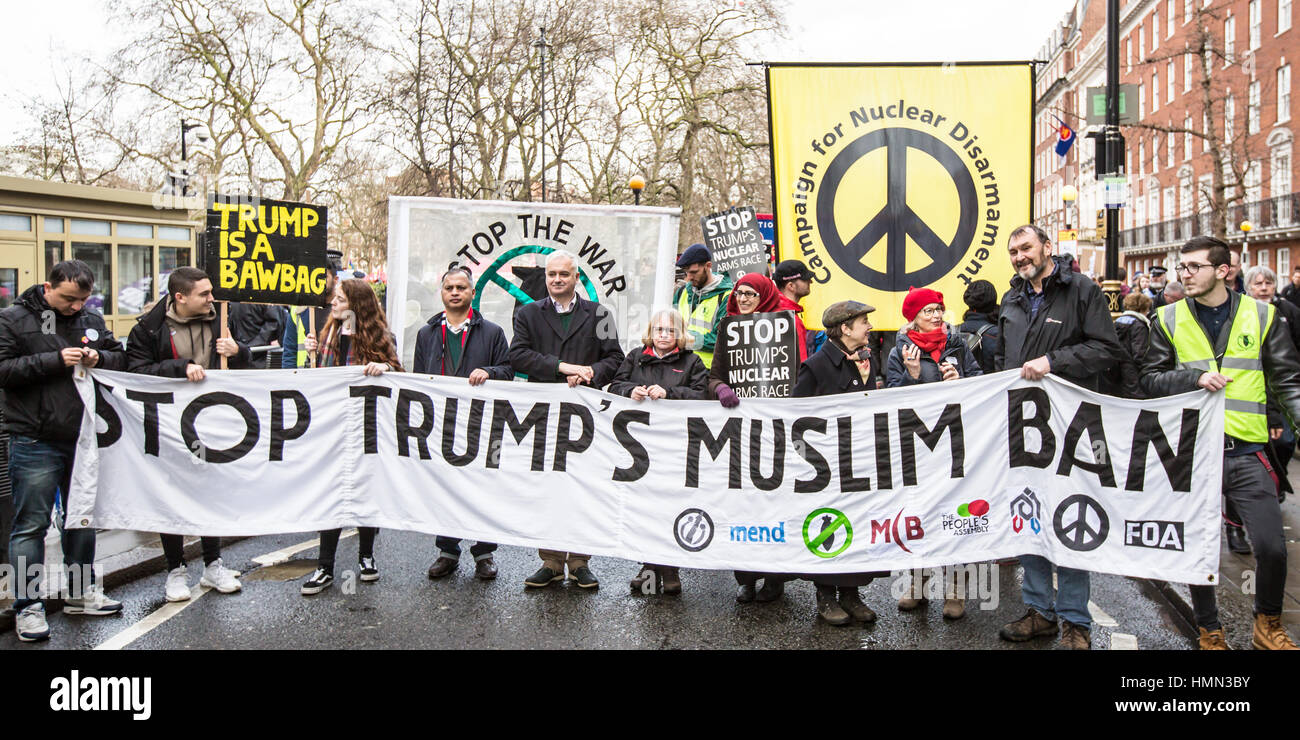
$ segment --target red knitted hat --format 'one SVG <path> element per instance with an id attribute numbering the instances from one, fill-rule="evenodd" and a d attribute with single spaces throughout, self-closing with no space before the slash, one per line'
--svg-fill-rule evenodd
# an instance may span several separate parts
<path id="1" fill-rule="evenodd" d="M 916 315 L 926 306 L 933 303 L 937 303 L 943 306 L 944 302 L 943 296 L 940 292 L 926 288 L 911 288 L 902 303 L 902 315 L 909 322 L 915 319 Z"/>

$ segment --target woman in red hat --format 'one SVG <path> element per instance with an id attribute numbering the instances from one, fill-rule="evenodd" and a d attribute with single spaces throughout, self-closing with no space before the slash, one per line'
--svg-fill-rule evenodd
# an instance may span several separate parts
<path id="1" fill-rule="evenodd" d="M 942 319 L 945 309 L 942 293 L 926 288 L 912 288 L 904 300 L 902 310 L 903 316 L 909 323 L 899 331 L 895 346 L 889 355 L 886 372 L 886 387 L 892 388 L 932 382 L 941 382 L 979 375 L 983 372 L 963 337 Z M 957 598 L 952 567 L 944 572 L 945 583 L 944 618 L 957 619 L 965 615 L 964 599 Z M 912 583 L 899 601 L 900 610 L 908 611 L 916 608 L 927 600 L 918 594 L 923 590 L 923 584 Z"/>

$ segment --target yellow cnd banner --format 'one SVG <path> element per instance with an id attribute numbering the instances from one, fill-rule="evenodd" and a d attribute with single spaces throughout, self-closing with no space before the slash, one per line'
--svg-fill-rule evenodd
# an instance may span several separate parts
<path id="1" fill-rule="evenodd" d="M 818 329 L 823 309 L 837 301 L 854 298 L 877 308 L 870 318 L 877 329 L 894 330 L 903 326 L 902 301 L 910 287 L 930 287 L 945 294 L 946 320 L 958 324 L 965 309 L 961 294 L 973 280 L 988 279 L 1001 296 L 1013 275 L 1006 248 L 1009 232 L 1031 218 L 1033 69 L 1029 62 L 928 65 L 767 65 L 777 241 L 780 259 L 801 259 L 814 273 L 812 293 L 803 300 L 805 324 Z"/>

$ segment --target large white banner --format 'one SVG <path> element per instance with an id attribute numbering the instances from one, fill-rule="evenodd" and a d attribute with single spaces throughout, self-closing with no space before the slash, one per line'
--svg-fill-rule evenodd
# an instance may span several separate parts
<path id="1" fill-rule="evenodd" d="M 213 371 L 200 383 L 105 371 L 76 371 L 82 396 L 93 409 L 91 378 L 100 384 L 100 408 L 84 418 L 69 504 L 68 525 L 231 536 L 367 525 L 701 568 L 810 573 L 860 572 L 967 563 L 1034 553 L 1074 568 L 1203 584 L 1218 572 L 1220 480 L 1223 425 L 1223 395 L 1200 392 L 1134 403 L 1094 394 L 1051 376 L 1040 382 L 1023 381 L 1015 371 L 933 385 L 809 399 L 746 399 L 733 411 L 709 401 L 634 401 L 589 388 L 496 382 L 472 389 L 464 380 L 396 373 L 368 379 L 356 367 L 318 370 Z"/>
<path id="2" fill-rule="evenodd" d="M 671 301 L 680 209 L 670 208 L 470 200 L 392 196 L 389 201 L 388 277 L 387 314 L 399 343 L 399 355 L 407 366 L 413 360 L 415 335 L 430 317 L 443 310 L 438 277 L 454 263 L 471 269 L 477 292 L 475 309 L 502 327 L 510 339 L 515 307 L 546 295 L 541 268 L 548 252 L 563 248 L 578 255 L 580 276 L 578 294 L 610 308 L 616 320 L 620 339 L 627 349 L 638 343 L 653 307 L 666 306 Z"/>

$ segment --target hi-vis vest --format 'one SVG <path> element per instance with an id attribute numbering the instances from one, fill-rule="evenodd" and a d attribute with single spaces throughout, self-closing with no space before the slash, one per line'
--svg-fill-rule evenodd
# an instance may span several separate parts
<path id="1" fill-rule="evenodd" d="M 694 335 L 698 343 L 712 331 L 714 319 L 727 294 L 722 292 L 701 302 L 692 313 L 690 309 L 690 300 L 691 288 L 689 285 L 683 288 L 679 297 L 677 309 L 686 321 L 688 333 Z M 695 348 L 694 353 L 700 357 L 706 368 L 710 368 L 713 355 L 712 351 L 706 352 Z"/>
<path id="2" fill-rule="evenodd" d="M 1266 387 L 1261 356 L 1262 342 L 1275 317 L 1275 307 L 1242 294 L 1231 322 L 1229 339 L 1221 362 L 1217 362 L 1211 341 L 1198 321 L 1190 304 L 1191 298 L 1160 308 L 1160 324 L 1176 353 L 1179 368 L 1218 372 L 1231 379 L 1225 389 L 1225 433 L 1233 438 L 1249 442 L 1265 443 L 1269 441 L 1266 407 Z"/>
<path id="3" fill-rule="evenodd" d="M 290 314 L 296 330 L 297 339 L 296 366 L 302 368 L 307 365 L 308 353 L 305 348 L 305 344 L 307 337 L 307 333 L 298 311 L 291 311 Z"/>

